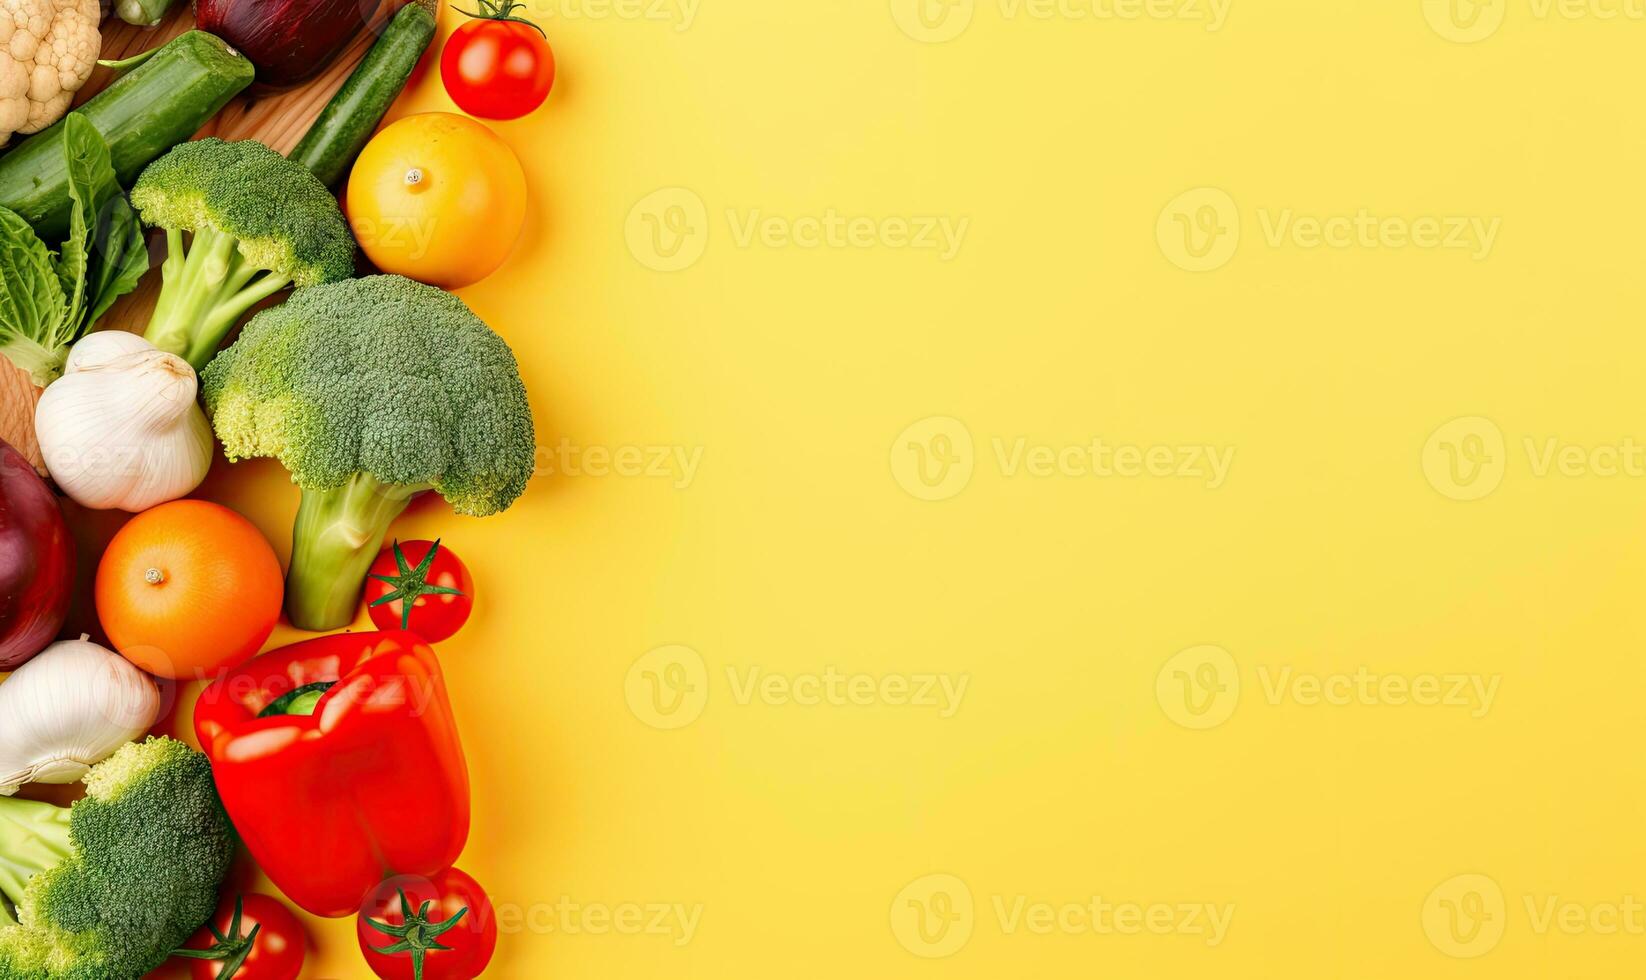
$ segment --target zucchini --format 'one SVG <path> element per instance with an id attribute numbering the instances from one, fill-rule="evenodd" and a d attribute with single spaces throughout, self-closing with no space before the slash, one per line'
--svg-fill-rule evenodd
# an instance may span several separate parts
<path id="1" fill-rule="evenodd" d="M 403 7 L 389 22 L 363 60 L 321 112 L 303 139 L 288 156 L 311 171 L 328 187 L 338 184 L 404 87 L 435 32 L 435 18 L 422 4 L 413 2 Z"/>
<path id="2" fill-rule="evenodd" d="M 251 63 L 215 36 L 197 30 L 178 36 L 75 111 L 92 124 L 109 144 L 112 164 L 122 186 L 128 187 L 149 162 L 192 136 L 236 94 L 251 84 L 255 71 Z M 0 204 L 23 216 L 45 241 L 60 241 L 67 232 L 70 210 L 69 183 L 60 135 L 61 120 L 0 158 Z"/>

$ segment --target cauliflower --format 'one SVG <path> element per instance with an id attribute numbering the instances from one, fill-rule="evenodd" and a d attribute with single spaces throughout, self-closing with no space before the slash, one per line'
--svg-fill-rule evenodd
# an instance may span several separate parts
<path id="1" fill-rule="evenodd" d="M 100 54 L 99 0 L 0 0 L 0 146 L 4 146 L 14 134 L 28 134 L 40 131 L 60 119 L 68 109 L 74 95 L 88 79 Z"/>

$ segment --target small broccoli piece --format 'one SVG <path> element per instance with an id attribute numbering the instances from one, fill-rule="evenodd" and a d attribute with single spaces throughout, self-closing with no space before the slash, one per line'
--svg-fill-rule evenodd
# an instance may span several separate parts
<path id="1" fill-rule="evenodd" d="M 517 363 L 507 344 L 456 297 L 439 289 L 387 274 L 297 290 L 284 304 L 259 312 L 203 373 L 204 398 L 217 435 L 230 459 L 277 456 L 301 491 L 285 600 L 292 624 L 307 630 L 335 629 L 353 621 L 368 568 L 390 525 L 418 492 L 435 489 L 461 514 L 484 516 L 506 509 L 524 490 L 536 464 L 533 422 Z"/>
<path id="2" fill-rule="evenodd" d="M 250 308 L 288 286 L 307 286 L 347 279 L 354 274 L 354 241 L 333 195 L 306 169 L 254 140 L 231 142 L 210 138 L 179 145 L 145 168 L 131 191 L 131 200 L 145 224 L 165 228 L 168 252 L 162 267 L 162 291 L 144 337 L 160 349 L 185 357 L 198 371 L 210 360 L 226 335 Z M 184 232 L 193 236 L 185 247 Z"/>
<path id="3" fill-rule="evenodd" d="M 157 967 L 211 915 L 234 853 L 235 837 L 215 791 L 208 759 L 179 741 L 154 737 L 126 745 L 86 774 L 87 797 L 66 808 L 11 797 L 0 802 L 0 980 L 135 980 Z"/>

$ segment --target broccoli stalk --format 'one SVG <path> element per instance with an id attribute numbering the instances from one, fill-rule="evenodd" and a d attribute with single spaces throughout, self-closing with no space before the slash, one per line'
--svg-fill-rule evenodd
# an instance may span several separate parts
<path id="1" fill-rule="evenodd" d="M 162 291 L 144 337 L 157 347 L 185 358 L 198 370 L 203 368 L 235 325 L 252 307 L 287 287 L 337 281 L 352 276 L 354 243 L 334 197 L 310 172 L 255 141 L 226 142 L 212 138 L 181 144 L 147 167 L 132 189 L 132 201 L 145 224 L 165 229 L 168 254 L 162 266 Z"/>
<path id="2" fill-rule="evenodd" d="M 357 473 L 341 487 L 325 490 L 303 490 L 294 526 L 291 568 L 287 582 L 287 603 L 292 622 L 345 624 L 353 619 L 367 572 L 380 549 L 391 523 L 405 510 L 413 496 L 432 486 L 385 484 L 366 473 Z"/>
<path id="3" fill-rule="evenodd" d="M 0 905 L 0 928 L 18 923 L 9 911 L 23 904 L 27 882 L 37 874 L 66 860 L 73 852 L 70 834 L 70 810 L 43 802 L 11 798 L 0 799 L 0 896 L 5 900 Z"/>
<path id="4" fill-rule="evenodd" d="M 216 906 L 218 887 L 228 870 L 237 843 L 215 790 L 209 762 L 202 754 L 170 738 L 150 738 L 141 743 L 129 743 L 86 773 L 87 796 L 68 808 L 13 798 L 0 799 L 0 980 L 136 980 L 159 965 L 208 918 Z"/>
<path id="5" fill-rule="evenodd" d="M 204 399 L 228 458 L 278 457 L 302 492 L 285 595 L 291 624 L 310 631 L 337 629 L 354 620 L 368 568 L 392 523 L 417 493 L 433 489 L 461 514 L 484 516 L 506 509 L 523 492 L 535 466 L 534 428 L 518 366 L 509 347 L 456 296 L 399 276 L 373 276 L 296 290 L 286 302 L 258 313 L 202 373 Z"/>
<path id="6" fill-rule="evenodd" d="M 232 328 L 250 308 L 290 285 L 293 277 L 264 270 L 244 260 L 233 236 L 212 230 L 195 231 L 191 245 L 185 247 L 182 229 L 167 228 L 168 255 L 162 266 L 162 290 L 144 337 L 157 347 L 180 355 L 198 369 L 209 361 Z"/>

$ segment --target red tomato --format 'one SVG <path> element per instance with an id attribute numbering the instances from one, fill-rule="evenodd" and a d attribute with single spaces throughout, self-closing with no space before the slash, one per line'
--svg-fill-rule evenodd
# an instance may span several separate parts
<path id="1" fill-rule="evenodd" d="M 514 0 L 479 0 L 481 12 L 456 30 L 447 41 L 440 59 L 443 84 L 454 102 L 469 115 L 496 120 L 516 119 L 536 109 L 548 96 L 555 78 L 555 58 L 542 30 L 530 21 L 512 16 L 512 11 L 525 5 Z"/>
<path id="2" fill-rule="evenodd" d="M 190 969 L 193 980 L 297 980 L 305 958 L 306 937 L 299 919 L 279 901 L 261 894 L 245 894 L 232 902 L 224 901 L 207 925 L 194 935 L 176 955 L 191 959 Z"/>
<path id="3" fill-rule="evenodd" d="M 370 569 L 365 595 L 370 617 L 379 630 L 408 630 L 430 643 L 440 642 L 455 634 L 469 618 L 473 605 L 473 580 L 465 565 L 453 553 L 440 547 L 439 541 L 415 540 L 402 544 L 397 541 L 379 554 Z"/>
<path id="4" fill-rule="evenodd" d="M 369 966 L 382 980 L 471 980 L 480 976 L 494 954 L 498 929 L 492 906 L 480 885 L 463 871 L 453 867 L 429 879 L 408 875 L 392 877 L 378 886 L 364 904 L 357 919 L 357 940 Z"/>

